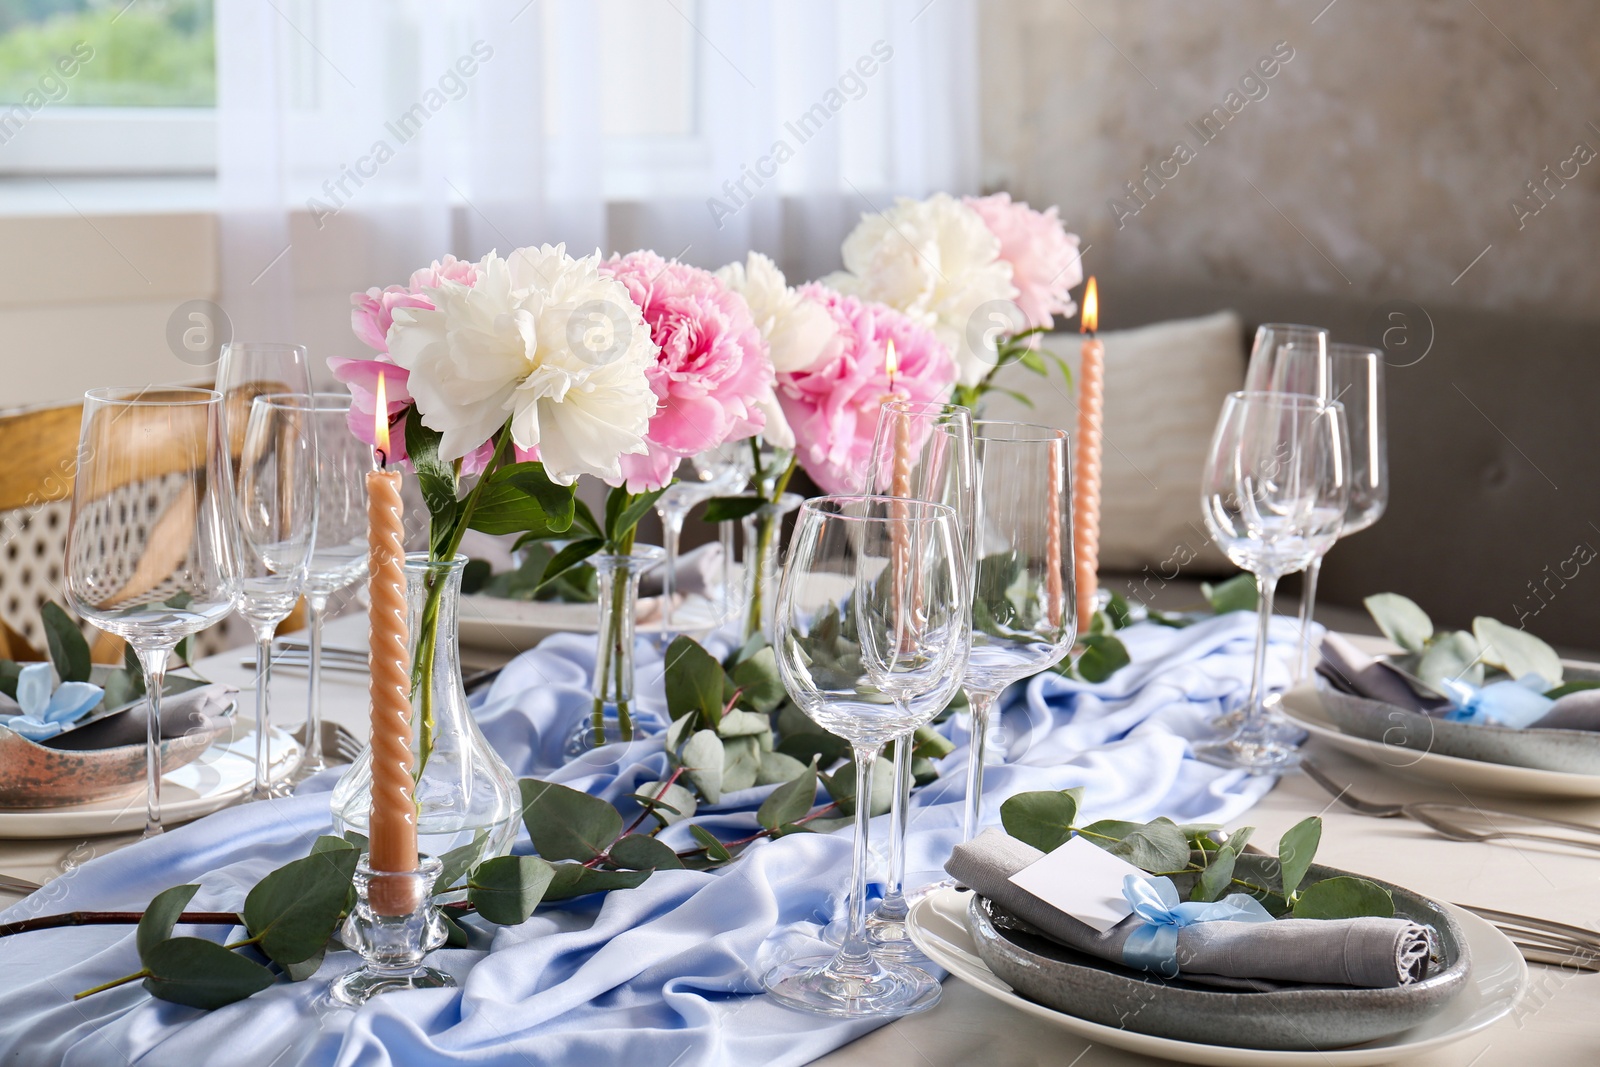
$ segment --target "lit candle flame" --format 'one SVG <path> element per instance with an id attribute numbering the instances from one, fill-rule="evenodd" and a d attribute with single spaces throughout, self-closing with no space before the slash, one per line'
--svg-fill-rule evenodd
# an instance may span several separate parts
<path id="1" fill-rule="evenodd" d="M 890 390 L 894 390 L 898 371 L 898 359 L 893 339 L 888 339 L 886 346 L 885 367 Z"/>
<path id="2" fill-rule="evenodd" d="M 1096 280 L 1092 275 L 1088 280 L 1083 299 L 1082 306 L 1080 332 L 1092 334 L 1096 332 L 1098 323 L 1098 301 Z"/>
<path id="3" fill-rule="evenodd" d="M 374 447 L 375 457 L 380 469 L 386 469 L 390 451 L 390 439 L 385 380 L 383 373 L 379 371 L 374 416 Z"/>

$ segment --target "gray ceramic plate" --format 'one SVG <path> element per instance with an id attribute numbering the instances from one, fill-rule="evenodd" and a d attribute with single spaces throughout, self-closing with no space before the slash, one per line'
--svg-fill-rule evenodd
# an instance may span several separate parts
<path id="1" fill-rule="evenodd" d="M 1222 992 L 1178 980 L 1170 981 L 1077 953 L 1041 936 L 1007 928 L 1014 920 L 999 906 L 974 894 L 969 906 L 969 924 L 980 957 L 993 973 L 1030 1000 L 1099 1024 L 1175 1040 L 1253 1049 L 1323 1050 L 1383 1039 L 1408 1030 L 1446 1008 L 1468 983 L 1471 958 L 1461 929 L 1442 905 L 1381 881 L 1394 895 L 1397 913 L 1436 930 L 1441 960 L 1425 980 L 1402 988 L 1377 990 L 1324 986 L 1256 992 Z M 1260 876 L 1272 858 L 1245 856 L 1238 861 L 1243 871 Z M 1313 865 L 1308 881 L 1348 873 Z"/>
<path id="2" fill-rule="evenodd" d="M 1600 731 L 1526 728 L 1520 729 L 1455 722 L 1335 690 L 1319 677 L 1318 694 L 1327 717 L 1345 733 L 1398 748 L 1545 771 L 1600 775 Z"/>

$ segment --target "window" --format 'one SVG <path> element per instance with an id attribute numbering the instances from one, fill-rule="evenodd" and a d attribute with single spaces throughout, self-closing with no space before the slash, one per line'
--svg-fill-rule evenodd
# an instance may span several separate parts
<path id="1" fill-rule="evenodd" d="M 0 174 L 196 173 L 214 169 L 215 42 L 212 0 L 0 0 Z"/>

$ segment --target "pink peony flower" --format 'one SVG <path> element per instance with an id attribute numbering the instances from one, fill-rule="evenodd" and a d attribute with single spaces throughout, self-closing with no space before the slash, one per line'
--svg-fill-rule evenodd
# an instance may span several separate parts
<path id="1" fill-rule="evenodd" d="M 1042 213 L 1032 209 L 1025 203 L 1012 202 L 1009 193 L 1001 192 L 990 196 L 965 198 L 965 203 L 979 213 L 987 227 L 1000 242 L 1000 258 L 1012 266 L 1012 282 L 1020 293 L 1015 299 L 1030 327 L 1054 327 L 1053 314 L 1072 316 L 1077 309 L 1069 291 L 1082 281 L 1078 235 L 1066 232 L 1054 206 Z"/>
<path id="2" fill-rule="evenodd" d="M 386 400 L 386 416 L 390 422 L 390 464 L 407 463 L 409 459 L 405 443 L 405 433 L 408 415 L 401 417 L 413 400 L 407 389 L 408 371 L 382 359 L 364 360 L 330 357 L 328 362 L 335 378 L 347 386 L 353 398 L 346 422 L 353 435 L 370 446 L 375 445 L 375 425 L 376 392 L 379 373 L 383 375 Z M 462 460 L 462 473 L 477 474 L 485 468 L 493 453 L 492 443 L 486 442 Z M 536 455 L 517 449 L 517 460 L 537 459 Z"/>
<path id="3" fill-rule="evenodd" d="M 629 492 L 653 490 L 669 483 L 681 460 L 725 443 L 755 436 L 766 423 L 760 405 L 774 390 L 774 372 L 766 347 L 745 300 L 707 271 L 666 260 L 648 250 L 615 257 L 601 265 L 601 273 L 621 281 L 642 312 L 659 352 L 657 362 L 645 371 L 659 403 L 646 435 L 647 453 L 621 456 L 621 467 Z"/>
<path id="4" fill-rule="evenodd" d="M 433 308 L 433 304 L 423 290 L 437 287 L 443 279 L 453 281 L 470 287 L 477 283 L 477 265 L 446 255 L 443 259 L 413 273 L 407 286 L 391 286 L 385 289 L 372 288 L 363 293 L 352 294 L 352 326 L 357 338 L 380 353 L 388 353 L 387 335 L 392 322 L 394 310 L 399 307 Z"/>
<path id="5" fill-rule="evenodd" d="M 944 402 L 957 378 L 957 364 L 948 349 L 928 327 L 885 305 L 867 302 L 814 283 L 801 287 L 800 295 L 822 305 L 832 314 L 838 333 L 832 347 L 811 368 L 778 376 L 778 398 L 796 438 L 799 463 L 826 493 L 857 493 L 868 465 L 880 408 L 888 397 L 933 402 Z M 892 387 L 886 369 L 886 345 L 892 339 L 899 368 Z"/>

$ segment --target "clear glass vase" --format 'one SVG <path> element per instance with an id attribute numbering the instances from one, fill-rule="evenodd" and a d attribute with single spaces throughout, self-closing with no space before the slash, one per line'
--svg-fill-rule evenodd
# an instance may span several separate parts
<path id="1" fill-rule="evenodd" d="M 577 731 L 567 747 L 570 756 L 614 742 L 634 740 L 636 733 L 632 704 L 635 690 L 635 634 L 639 580 L 664 560 L 664 549 L 648 545 L 634 545 L 629 554 L 599 554 L 589 559 L 598 576 L 598 622 L 596 655 L 592 686 L 593 705 L 590 721 Z"/>
<path id="2" fill-rule="evenodd" d="M 508 852 L 517 832 L 521 807 L 517 779 L 480 732 L 469 709 L 461 672 L 457 619 L 462 575 L 468 557 L 459 554 L 449 562 L 430 561 L 424 554 L 412 554 L 406 562 L 409 631 L 412 651 L 412 705 L 414 774 L 416 778 L 419 851 L 438 857 L 457 847 L 479 841 L 479 860 Z M 367 834 L 371 805 L 372 755 L 370 743 L 335 787 L 331 804 L 338 833 L 348 829 Z"/>
<path id="3" fill-rule="evenodd" d="M 785 493 L 775 502 L 767 502 L 742 519 L 744 538 L 744 564 L 745 620 L 741 635 L 747 640 L 759 631 L 771 641 L 783 518 L 802 504 L 803 498 L 799 494 Z"/>

